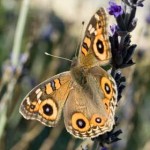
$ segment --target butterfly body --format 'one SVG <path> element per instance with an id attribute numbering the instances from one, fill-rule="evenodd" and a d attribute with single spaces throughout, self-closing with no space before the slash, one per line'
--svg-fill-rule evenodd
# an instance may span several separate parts
<path id="1" fill-rule="evenodd" d="M 53 127 L 57 125 L 63 112 L 64 121 L 67 131 L 76 137 L 81 138 L 85 138 L 89 137 L 92 138 L 111 130 L 114 124 L 114 118 L 117 100 L 117 91 L 116 84 L 114 80 L 111 75 L 99 66 L 99 64 L 103 65 L 109 62 L 111 58 L 110 45 L 108 40 L 108 36 L 106 30 L 106 15 L 104 9 L 100 8 L 94 15 L 91 19 L 86 30 L 78 57 L 76 57 L 73 59 L 70 71 L 63 72 L 47 80 L 40 84 L 32 90 L 27 95 L 24 99 L 20 107 L 20 112 L 26 119 L 30 119 L 37 120 L 44 124 L 48 126 Z"/>

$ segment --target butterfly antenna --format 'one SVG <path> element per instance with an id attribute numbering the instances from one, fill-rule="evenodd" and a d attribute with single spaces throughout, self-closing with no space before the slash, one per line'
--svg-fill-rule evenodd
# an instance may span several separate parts
<path id="1" fill-rule="evenodd" d="M 66 60 L 71 62 L 73 61 L 67 58 L 62 57 L 50 54 L 50 53 L 45 52 L 45 56 L 46 55 L 56 58 Z"/>
<path id="2" fill-rule="evenodd" d="M 80 34 L 79 38 L 80 37 L 79 39 L 78 37 L 79 41 L 78 39 L 78 44 L 75 52 L 75 56 L 76 58 L 78 54 L 78 50 L 81 46 L 82 42 L 81 43 L 82 40 L 81 39 L 83 35 L 84 22 L 83 20 L 82 22 L 82 26 Z"/>

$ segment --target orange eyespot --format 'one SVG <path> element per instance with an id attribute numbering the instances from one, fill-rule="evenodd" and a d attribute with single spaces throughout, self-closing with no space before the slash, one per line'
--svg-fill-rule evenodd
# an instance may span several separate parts
<path id="1" fill-rule="evenodd" d="M 88 119 L 81 113 L 75 113 L 74 115 L 73 113 L 72 120 L 72 124 L 73 128 L 81 132 L 85 132 L 89 130 L 90 127 Z"/>
<path id="2" fill-rule="evenodd" d="M 37 112 L 39 109 L 39 103 L 37 101 L 33 101 L 30 105 L 27 105 L 27 109 L 31 112 Z"/>
<path id="3" fill-rule="evenodd" d="M 100 85 L 103 91 L 106 98 L 111 99 L 113 94 L 111 81 L 107 78 L 106 77 L 102 77 L 100 81 Z"/>
<path id="4" fill-rule="evenodd" d="M 105 123 L 107 119 L 104 117 L 97 114 L 94 114 L 91 119 L 90 121 L 90 125 L 93 126 L 99 126 L 100 127 L 104 126 Z"/>
<path id="5" fill-rule="evenodd" d="M 110 100 L 106 98 L 105 98 L 101 101 L 104 103 L 105 107 L 106 110 L 109 115 L 110 111 Z"/>
<path id="6" fill-rule="evenodd" d="M 52 99 L 47 99 L 42 102 L 41 103 L 39 107 L 39 112 L 45 119 L 50 120 L 55 120 L 57 116 L 58 113 L 56 105 Z"/>
<path id="7" fill-rule="evenodd" d="M 102 35 L 100 35 L 96 36 L 96 38 L 94 40 L 93 49 L 95 53 L 95 55 L 96 55 L 98 59 L 102 60 L 106 60 L 107 56 L 107 54 L 106 47 L 104 41 L 105 41 Z"/>

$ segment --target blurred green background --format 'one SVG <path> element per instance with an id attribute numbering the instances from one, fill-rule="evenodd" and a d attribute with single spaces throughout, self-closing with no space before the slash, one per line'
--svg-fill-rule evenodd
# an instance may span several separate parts
<path id="1" fill-rule="evenodd" d="M 81 32 L 84 32 L 86 26 L 82 26 L 82 20 L 87 24 L 90 18 L 97 9 L 101 6 L 108 7 L 108 1 L 96 0 L 47 0 L 0 0 L 0 150 L 69 150 L 76 149 L 80 150 L 87 147 L 90 149 L 93 142 L 90 140 L 80 140 L 76 139 L 69 134 L 64 127 L 63 120 L 60 123 L 56 128 L 48 128 L 36 121 L 27 121 L 19 114 L 19 106 L 24 97 L 31 89 L 42 81 L 54 75 L 63 71 L 69 70 L 70 66 L 70 62 L 50 57 L 45 55 L 44 52 L 48 52 L 55 55 L 72 59 L 79 42 L 82 39 Z M 123 93 L 123 97 L 118 105 L 117 113 L 120 123 L 118 127 L 122 129 L 123 133 L 119 136 L 122 140 L 109 146 L 109 149 L 114 150 L 150 150 L 150 67 L 150 2 L 146 1 L 144 4 L 144 8 L 139 8 L 137 12 L 138 23 L 136 29 L 132 34 L 132 42 L 137 44 L 137 47 L 134 60 L 137 64 L 121 71 L 127 77 L 127 86 Z M 109 23 L 110 25 L 114 21 L 111 16 Z"/>

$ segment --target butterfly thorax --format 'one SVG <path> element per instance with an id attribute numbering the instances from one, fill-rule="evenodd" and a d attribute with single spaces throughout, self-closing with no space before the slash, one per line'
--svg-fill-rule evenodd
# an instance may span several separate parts
<path id="1" fill-rule="evenodd" d="M 72 76 L 77 83 L 81 86 L 83 87 L 86 83 L 87 82 L 86 79 L 87 73 L 87 69 L 81 66 L 77 58 L 78 57 L 74 57 L 71 65 L 71 72 Z"/>

